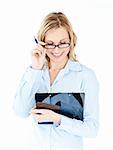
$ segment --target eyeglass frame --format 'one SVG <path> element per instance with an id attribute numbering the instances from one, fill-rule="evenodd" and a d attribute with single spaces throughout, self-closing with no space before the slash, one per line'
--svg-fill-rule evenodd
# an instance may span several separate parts
<path id="1" fill-rule="evenodd" d="M 49 49 L 55 49 L 57 46 L 59 49 L 68 48 L 70 45 L 70 43 L 60 43 L 56 45 L 54 43 L 53 45 L 51 44 L 49 45 L 54 46 L 54 48 L 45 48 L 47 47 L 45 46 L 50 44 L 46 43 L 47 44 L 43 45 L 44 48 Z M 58 46 L 63 44 L 68 44 L 68 46 L 66 47 L 60 47 Z"/>

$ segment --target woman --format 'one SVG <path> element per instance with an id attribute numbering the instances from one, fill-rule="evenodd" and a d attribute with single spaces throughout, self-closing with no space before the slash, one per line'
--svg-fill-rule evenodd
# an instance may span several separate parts
<path id="1" fill-rule="evenodd" d="M 98 129 L 99 124 L 98 121 L 98 94 L 99 86 L 97 80 L 93 71 L 85 66 L 81 64 L 76 60 L 76 56 L 74 52 L 74 48 L 76 45 L 76 40 L 77 38 L 68 19 L 63 13 L 59 12 L 58 13 L 54 12 L 47 15 L 43 21 L 37 37 L 38 40 L 36 49 L 33 50 L 31 55 L 32 59 L 32 66 L 28 67 L 21 81 L 15 97 L 14 105 L 14 109 L 17 114 L 23 117 L 26 117 L 32 114 L 34 119 L 35 129 L 35 137 L 37 149 L 44 150 L 83 150 L 83 137 L 92 137 L 96 136 Z M 85 98 L 84 102 L 83 120 L 79 120 L 75 118 L 72 118 L 49 109 L 39 108 L 41 109 L 36 109 L 36 93 L 85 93 Z M 51 123 L 45 124 L 45 122 L 53 122 Z M 48 105 L 51 102 L 47 101 Z M 65 98 L 63 101 L 65 102 Z"/>

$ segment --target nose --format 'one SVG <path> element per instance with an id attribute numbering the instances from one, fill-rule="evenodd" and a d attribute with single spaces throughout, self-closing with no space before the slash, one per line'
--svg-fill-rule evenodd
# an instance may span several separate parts
<path id="1" fill-rule="evenodd" d="M 59 52 L 59 48 L 57 47 L 55 47 L 54 50 L 55 53 Z"/>

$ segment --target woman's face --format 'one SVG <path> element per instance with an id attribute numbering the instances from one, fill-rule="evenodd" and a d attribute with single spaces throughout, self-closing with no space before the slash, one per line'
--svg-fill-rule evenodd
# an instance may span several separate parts
<path id="1" fill-rule="evenodd" d="M 61 28 L 53 29 L 49 30 L 46 34 L 45 39 L 45 43 L 46 43 L 48 44 L 44 47 L 48 50 L 46 50 L 47 55 L 50 59 L 50 60 L 55 62 L 62 61 L 68 58 L 67 57 L 67 56 L 70 50 L 70 41 L 69 36 L 67 30 L 63 27 L 59 27 Z"/>

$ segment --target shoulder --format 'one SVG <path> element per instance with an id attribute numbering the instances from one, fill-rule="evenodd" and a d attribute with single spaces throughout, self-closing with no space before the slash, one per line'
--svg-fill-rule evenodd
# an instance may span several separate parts
<path id="1" fill-rule="evenodd" d="M 78 61 L 73 61 L 71 60 L 69 61 L 70 65 L 70 70 L 74 71 L 76 75 L 76 73 L 78 73 L 81 79 L 82 78 L 84 80 L 88 80 L 86 81 L 90 80 L 89 81 L 93 80 L 97 80 L 96 75 L 93 69 L 89 67 L 85 66 L 87 65 L 82 64 Z"/>
<path id="2" fill-rule="evenodd" d="M 75 71 L 83 73 L 87 75 L 88 74 L 95 74 L 93 70 L 93 69 L 90 68 L 85 65 L 81 64 L 79 61 L 75 61 L 69 60 L 69 69 Z"/>
<path id="3" fill-rule="evenodd" d="M 82 77 L 83 81 L 88 85 L 91 85 L 89 86 L 90 88 L 92 84 L 94 86 L 97 87 L 98 90 L 99 84 L 95 71 L 91 68 L 88 67 L 84 65 L 79 63 L 82 69 L 81 68 Z"/>
<path id="4" fill-rule="evenodd" d="M 90 68 L 85 65 L 82 64 L 78 61 L 74 62 L 76 61 L 71 61 L 70 63 L 70 67 L 72 71 L 73 69 L 74 76 L 79 82 L 80 80 L 82 90 L 86 92 L 90 92 L 91 90 L 95 89 L 96 92 L 99 88 L 99 83 L 96 76 L 95 71 L 94 73 L 93 69 Z"/>
<path id="5" fill-rule="evenodd" d="M 96 81 L 97 83 L 97 79 L 95 71 L 91 68 L 86 66 L 87 65 L 80 64 L 80 65 L 82 69 L 80 70 L 82 70 L 82 74 L 83 78 L 84 79 L 89 82 Z"/>
<path id="6" fill-rule="evenodd" d="M 94 70 L 91 68 L 85 65 L 81 64 L 80 65 L 82 69 L 82 72 L 87 75 L 91 75 L 95 74 Z"/>

